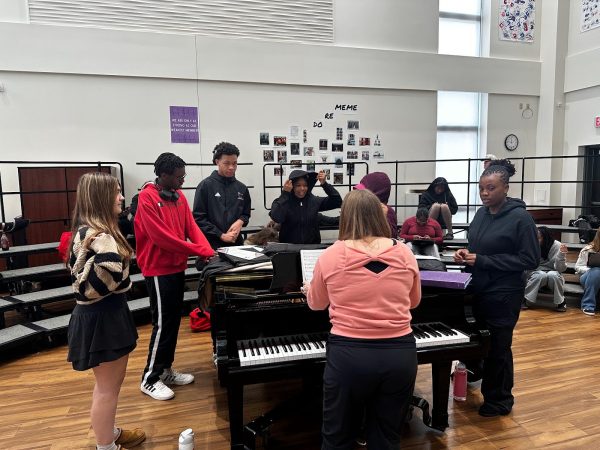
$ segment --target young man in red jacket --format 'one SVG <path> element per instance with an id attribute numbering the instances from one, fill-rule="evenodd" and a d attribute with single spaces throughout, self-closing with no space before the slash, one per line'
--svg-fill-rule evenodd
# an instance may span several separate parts
<path id="1" fill-rule="evenodd" d="M 210 245 L 194 221 L 188 202 L 180 189 L 185 179 L 185 161 L 171 153 L 162 153 L 154 164 L 154 171 L 158 178 L 152 183 L 147 183 L 142 189 L 139 195 L 137 211 L 134 222 L 136 241 L 136 253 L 137 263 L 144 275 L 150 299 L 153 328 L 149 348 L 149 353 L 140 388 L 142 392 L 158 400 L 167 400 L 174 397 L 174 392 L 166 385 L 184 385 L 194 382 L 194 375 L 180 373 L 172 368 L 180 323 L 185 283 L 184 273 L 187 267 L 187 261 L 189 254 L 207 258 L 215 254 Z"/>

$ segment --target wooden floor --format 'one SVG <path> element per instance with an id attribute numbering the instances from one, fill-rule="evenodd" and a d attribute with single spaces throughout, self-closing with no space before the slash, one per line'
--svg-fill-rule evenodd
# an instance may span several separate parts
<path id="1" fill-rule="evenodd" d="M 516 332 L 514 346 L 516 374 L 516 404 L 510 417 L 482 418 L 476 414 L 481 398 L 477 387 L 470 388 L 467 402 L 450 402 L 450 428 L 444 433 L 426 429 L 417 414 L 406 427 L 402 448 L 417 449 L 497 449 L 501 448 L 520 449 L 545 448 L 568 449 L 600 449 L 600 316 L 590 318 L 574 308 L 563 314 L 541 309 L 523 311 Z M 66 348 L 62 346 L 0 364 L 0 449 L 72 449 L 93 448 L 94 442 L 88 416 L 93 380 L 93 374 L 74 372 L 65 360 Z M 195 384 L 176 388 L 176 399 L 165 402 L 153 400 L 139 392 L 139 378 L 145 362 L 150 326 L 141 326 L 138 348 L 132 353 L 119 404 L 117 423 L 125 427 L 143 426 L 149 438 L 139 449 L 177 449 L 177 436 L 185 428 L 192 427 L 196 434 L 196 449 L 229 449 L 226 392 L 218 386 L 211 356 L 210 334 L 190 334 L 186 317 L 182 322 L 175 367 L 196 374 Z M 294 420 L 274 425 L 272 447 L 290 449 L 315 449 L 319 448 L 318 413 L 299 415 Z M 292 395 L 300 385 L 294 382 L 252 386 L 246 390 L 246 420 L 252 419 L 280 399 Z M 430 396 L 429 366 L 420 366 L 416 391 L 426 397 Z"/>

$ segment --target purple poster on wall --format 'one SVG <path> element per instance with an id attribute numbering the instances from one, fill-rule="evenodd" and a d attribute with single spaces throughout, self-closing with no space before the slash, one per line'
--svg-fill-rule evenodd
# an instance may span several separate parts
<path id="1" fill-rule="evenodd" d="M 199 143 L 198 111 L 197 107 L 174 106 L 170 106 L 171 143 Z"/>

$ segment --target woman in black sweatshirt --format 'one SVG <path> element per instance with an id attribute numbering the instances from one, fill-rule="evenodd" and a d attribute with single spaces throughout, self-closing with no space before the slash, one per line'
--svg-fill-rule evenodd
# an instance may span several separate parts
<path id="1" fill-rule="evenodd" d="M 471 291 L 473 295 L 473 312 L 479 325 L 489 330 L 491 335 L 491 345 L 488 356 L 484 359 L 482 374 L 477 364 L 467 363 L 471 370 L 482 375 L 481 393 L 485 399 L 479 410 L 480 415 L 490 417 L 510 414 L 514 401 L 512 390 L 514 379 L 513 361 L 511 348 L 513 331 L 518 319 L 525 288 L 524 271 L 535 269 L 539 263 L 540 251 L 535 223 L 526 210 L 526 204 L 518 199 L 507 197 L 509 179 L 515 172 L 514 166 L 507 160 L 494 161 L 482 174 L 479 183 L 479 191 L 483 206 L 476 213 L 470 225 L 468 236 L 468 249 L 460 249 L 455 253 L 454 260 L 467 266 L 467 271 L 472 273 Z"/>
<path id="2" fill-rule="evenodd" d="M 327 182 L 324 172 L 309 172 L 301 170 L 295 170 L 290 173 L 289 179 L 285 183 L 280 197 L 274 200 L 269 214 L 272 219 L 280 225 L 279 241 L 284 243 L 303 244 L 317 244 L 321 242 L 318 212 L 339 208 L 342 202 L 339 192 Z M 318 179 L 328 197 L 319 197 L 312 194 L 312 190 L 317 180 Z"/>

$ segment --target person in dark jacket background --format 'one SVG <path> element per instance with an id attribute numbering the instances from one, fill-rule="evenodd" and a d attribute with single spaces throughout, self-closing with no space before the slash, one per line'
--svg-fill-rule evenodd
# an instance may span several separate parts
<path id="1" fill-rule="evenodd" d="M 479 183 L 479 191 L 483 206 L 476 212 L 468 232 L 468 249 L 459 249 L 454 256 L 455 262 L 465 264 L 468 272 L 472 272 L 472 280 L 469 288 L 473 295 L 473 311 L 479 326 L 490 330 L 491 347 L 481 369 L 479 362 L 467 362 L 467 367 L 477 375 L 482 374 L 481 392 L 485 400 L 479 409 L 480 416 L 491 417 L 510 414 L 514 403 L 512 389 L 514 382 L 514 372 L 511 346 L 513 333 L 518 319 L 525 288 L 524 272 L 537 268 L 540 258 L 540 250 L 535 223 L 526 210 L 526 204 L 518 199 L 507 197 L 509 179 L 515 172 L 514 166 L 507 160 L 494 161 L 482 174 Z"/>
<path id="2" fill-rule="evenodd" d="M 318 213 L 322 211 L 332 210 L 341 206 L 342 200 L 338 191 L 326 181 L 326 177 L 323 171 L 318 173 L 301 170 L 294 170 L 289 174 L 289 179 L 285 182 L 281 195 L 273 201 L 269 215 L 276 222 L 280 225 L 279 241 L 283 243 L 306 244 L 317 244 L 321 242 Z M 318 179 L 328 197 L 319 197 L 312 194 L 312 190 Z"/>
<path id="3" fill-rule="evenodd" d="M 387 174 L 383 172 L 374 172 L 364 176 L 355 187 L 357 189 L 367 189 L 374 193 L 385 207 L 386 218 L 391 230 L 391 237 L 395 239 L 398 235 L 398 230 L 396 213 L 394 209 L 387 205 L 389 199 L 391 188 L 391 182 Z"/>
<path id="4" fill-rule="evenodd" d="M 420 196 L 418 208 L 424 207 L 429 210 L 429 216 L 440 224 L 442 228 L 446 228 L 447 232 L 445 236 L 446 239 L 453 239 L 452 217 L 458 210 L 457 203 L 449 187 L 446 178 L 439 177 L 434 179 L 425 192 Z"/>
<path id="5" fill-rule="evenodd" d="M 220 142 L 213 151 L 213 163 L 217 165 L 217 169 L 210 176 L 199 183 L 196 190 L 193 207 L 193 214 L 196 222 L 208 240 L 214 250 L 219 247 L 244 244 L 240 234 L 242 227 L 248 224 L 251 212 L 251 199 L 247 186 L 235 178 L 238 157 L 240 153 L 238 148 L 234 145 L 226 142 Z"/>

